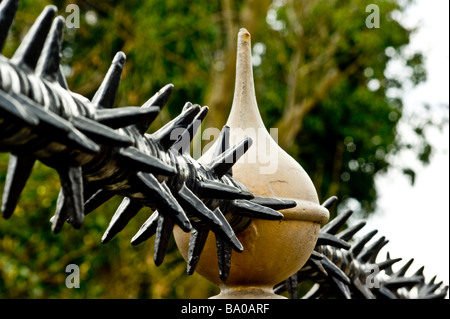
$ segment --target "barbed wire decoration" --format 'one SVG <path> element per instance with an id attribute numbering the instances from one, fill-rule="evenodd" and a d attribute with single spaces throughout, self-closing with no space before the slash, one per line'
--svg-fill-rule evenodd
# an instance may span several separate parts
<path id="1" fill-rule="evenodd" d="M 220 277 L 225 282 L 230 270 L 232 250 L 240 253 L 244 249 L 235 234 L 246 228 L 253 218 L 279 220 L 284 217 L 278 210 L 293 208 L 297 203 L 292 200 L 255 196 L 241 183 L 232 177 L 232 167 L 253 143 L 250 137 L 231 147 L 229 141 L 230 129 L 225 125 L 217 142 L 212 161 L 203 165 L 189 155 L 190 142 L 210 108 L 186 102 L 180 115 L 152 134 L 146 133 L 152 123 L 168 100 L 174 88 L 171 83 L 165 86 L 140 107 L 130 106 L 113 108 L 126 57 L 122 51 L 117 53 L 103 81 L 92 100 L 70 91 L 60 67 L 60 58 L 64 21 L 62 17 L 55 17 L 57 8 L 47 5 L 10 59 L 0 54 L 0 152 L 10 153 L 8 168 L 1 208 L 3 217 L 7 219 L 12 216 L 36 160 L 56 170 L 60 178 L 61 186 L 54 215 L 51 220 L 53 234 L 59 233 L 67 222 L 77 229 L 82 227 L 86 215 L 116 195 L 124 197 L 102 238 L 102 243 L 106 243 L 119 233 L 144 206 L 152 209 L 153 213 L 132 238 L 131 244 L 137 245 L 155 235 L 154 263 L 159 266 L 163 261 L 174 226 L 178 225 L 183 231 L 191 233 L 186 273 L 193 275 L 209 233 L 215 233 Z M 390 267 L 399 260 L 388 257 L 385 262 L 374 264 L 377 253 L 387 242 L 383 237 L 370 247 L 364 247 L 373 234 L 351 244 L 347 243 L 362 226 L 363 222 L 342 232 L 336 233 L 346 222 L 351 212 L 339 216 L 321 229 L 316 248 L 307 263 L 297 274 L 277 286 L 277 292 L 288 290 L 291 297 L 295 298 L 298 283 L 306 279 L 312 279 L 318 287 L 309 294 L 313 298 L 326 298 L 336 292 L 346 298 L 412 298 L 411 287 L 417 287 L 417 298 L 443 298 L 448 287 L 438 291 L 442 283 L 425 282 L 421 270 L 411 277 L 404 277 L 410 262 L 394 274 Z M 0 51 L 4 45 L 18 7 L 19 0 L 2 0 L 0 4 Z M 388 276 L 375 278 L 382 284 L 378 290 L 365 288 L 366 268 L 375 264 Z M 336 200 L 333 196 L 322 205 L 327 208 Z"/>
<path id="2" fill-rule="evenodd" d="M 186 232 L 193 231 L 187 273 L 193 273 L 209 231 L 216 233 L 221 278 L 225 280 L 228 275 L 232 249 L 240 253 L 243 249 L 233 229 L 248 225 L 252 217 L 272 220 L 281 219 L 283 215 L 270 207 L 285 208 L 296 206 L 295 201 L 256 197 L 243 185 L 232 178 L 232 167 L 251 145 L 252 141 L 249 137 L 231 148 L 229 144 L 229 129 L 224 127 L 213 160 L 207 165 L 200 164 L 189 155 L 189 145 L 198 125 L 194 125 L 206 116 L 208 108 L 187 102 L 179 116 L 152 134 L 145 133 L 168 99 L 173 89 L 172 83 L 167 85 L 140 107 L 124 107 L 112 109 L 125 61 L 125 53 L 117 53 L 105 78 L 91 101 L 69 90 L 60 68 L 60 52 L 62 40 L 63 18 L 55 16 L 57 9 L 53 6 L 47 6 L 36 21 L 11 59 L 0 56 L 1 73 L 0 78 L 0 151 L 11 152 L 2 204 L 3 218 L 11 217 L 36 159 L 58 171 L 62 187 L 57 201 L 55 214 L 51 220 L 53 233 L 59 233 L 66 221 L 76 228 L 80 228 L 86 215 L 115 195 L 125 196 L 102 239 L 103 244 L 109 241 L 145 206 L 150 207 L 154 212 L 130 242 L 136 245 L 155 235 L 154 261 L 157 266 L 162 263 L 175 223 Z M 6 0 L 1 4 L 0 21 L 3 43 L 18 6 L 18 0 Z"/>

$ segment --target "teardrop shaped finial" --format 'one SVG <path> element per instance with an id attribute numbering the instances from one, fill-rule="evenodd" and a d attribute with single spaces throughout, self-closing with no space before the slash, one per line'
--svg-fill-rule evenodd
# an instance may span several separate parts
<path id="1" fill-rule="evenodd" d="M 251 44 L 251 37 L 249 32 L 245 28 L 241 28 L 238 34 L 237 52 L 236 75 L 234 96 L 232 106 L 232 110 L 228 119 L 227 124 L 233 122 L 235 125 L 245 127 L 263 128 L 265 127 L 259 111 L 256 96 L 253 75 Z"/>

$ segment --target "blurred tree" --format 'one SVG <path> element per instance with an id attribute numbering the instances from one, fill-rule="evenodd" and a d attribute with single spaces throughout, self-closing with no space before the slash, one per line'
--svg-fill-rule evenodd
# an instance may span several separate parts
<path id="1" fill-rule="evenodd" d="M 389 155 L 408 148 L 417 150 L 419 162 L 427 163 L 432 150 L 423 132 L 426 126 L 435 124 L 427 118 L 410 124 L 419 139 L 406 144 L 399 139 L 397 128 L 403 109 L 401 93 L 405 86 L 418 84 L 426 79 L 422 55 L 418 53 L 408 54 L 405 49 L 412 32 L 401 25 L 396 17 L 404 12 L 411 1 L 307 0 L 225 0 L 194 2 L 170 0 L 137 1 L 47 0 L 22 0 L 3 55 L 10 57 L 39 12 L 48 4 L 56 4 L 63 16 L 68 17 L 67 5 L 74 3 L 80 7 L 80 28 L 66 30 L 62 54 L 64 67 L 71 90 L 91 98 L 99 86 L 115 53 L 121 49 L 128 57 L 116 105 L 141 105 L 160 88 L 171 81 L 175 86 L 175 91 L 168 104 L 149 131 L 153 131 L 178 114 L 186 101 L 211 106 L 205 126 L 221 128 L 225 124 L 233 98 L 236 54 L 236 36 L 240 27 L 246 27 L 252 35 L 254 73 L 258 102 L 267 127 L 279 128 L 279 144 L 299 161 L 313 179 L 321 199 L 335 194 L 345 203 L 353 200 L 361 204 L 361 211 L 369 213 L 375 209 L 377 196 L 374 181 L 375 176 L 390 169 Z M 76 231 L 67 226 L 59 236 L 52 235 L 48 221 L 54 209 L 59 182 L 53 171 L 38 163 L 24 192 L 17 210 L 11 221 L 0 221 L 0 297 L 115 298 L 206 298 L 218 289 L 197 275 L 185 276 L 185 265 L 173 243 L 162 267 L 156 268 L 152 261 L 152 240 L 135 248 L 128 241 L 151 212 L 143 210 L 109 245 L 99 246 L 100 238 L 120 200 L 115 199 L 88 216 L 82 229 Z M 81 273 L 81 289 L 65 288 L 65 266 L 71 263 L 79 264 Z M 365 23 L 368 14 L 365 9 L 370 2 L 380 7 L 380 28 L 368 28 Z M 0 154 L 0 187 L 5 179 L 7 155 Z M 398 63 L 401 71 L 390 76 L 386 71 L 390 63 Z M 407 166 L 399 168 L 413 178 L 414 170 Z"/>

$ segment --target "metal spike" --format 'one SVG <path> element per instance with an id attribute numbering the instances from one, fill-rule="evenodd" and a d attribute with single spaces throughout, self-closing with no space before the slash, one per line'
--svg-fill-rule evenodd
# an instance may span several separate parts
<path id="1" fill-rule="evenodd" d="M 318 270 L 324 275 L 327 277 L 328 277 L 328 273 L 325 269 L 320 261 L 320 260 L 316 259 L 310 259 L 310 261 L 311 261 L 313 265 L 315 265 Z M 320 258 L 322 259 L 324 257 Z"/>
<path id="2" fill-rule="evenodd" d="M 366 221 L 362 221 L 357 224 L 350 227 L 340 232 L 335 236 L 345 241 L 349 241 L 354 235 L 366 225 Z"/>
<path id="3" fill-rule="evenodd" d="M 19 3 L 19 0 L 3 0 L 0 4 L 0 31 L 1 29 L 0 36 L 0 52 L 3 50 L 4 44 L 8 35 L 8 32 L 13 22 L 14 17 L 17 11 Z"/>
<path id="4" fill-rule="evenodd" d="M 232 247 L 220 236 L 216 235 L 216 242 L 217 254 L 219 270 L 219 276 L 220 278 L 224 283 L 227 279 L 230 271 L 231 265 L 231 261 Z"/>
<path id="5" fill-rule="evenodd" d="M 392 290 L 396 290 L 400 288 L 411 288 L 422 281 L 423 281 L 423 277 L 419 276 L 414 276 L 410 277 L 392 277 L 388 280 L 383 283 L 383 286 L 387 288 Z"/>
<path id="6" fill-rule="evenodd" d="M 359 278 L 356 278 L 353 280 L 353 284 L 362 295 L 367 299 L 375 299 L 375 297 L 373 294 L 366 285 L 361 282 Z"/>
<path id="7" fill-rule="evenodd" d="M 350 249 L 351 245 L 344 241 L 331 234 L 327 233 L 320 232 L 319 235 L 318 239 L 316 243 L 316 247 L 322 245 L 327 245 L 347 250 Z"/>
<path id="8" fill-rule="evenodd" d="M 225 124 L 222 129 L 217 141 L 215 145 L 216 149 L 214 151 L 213 158 L 215 158 L 219 156 L 223 153 L 230 148 L 230 127 L 226 125 Z"/>
<path id="9" fill-rule="evenodd" d="M 30 175 L 36 159 L 32 156 L 11 154 L 9 160 L 8 169 L 5 184 L 1 207 L 2 213 L 4 218 L 7 219 L 11 217 L 17 205 L 20 196 Z"/>
<path id="10" fill-rule="evenodd" d="M 341 281 L 348 285 L 350 285 L 351 281 L 350 280 L 344 272 L 332 262 L 325 256 L 323 256 L 323 257 L 320 261 L 327 272 L 331 277 L 335 277 Z"/>
<path id="11" fill-rule="evenodd" d="M 197 267 L 200 257 L 207 240 L 209 233 L 209 229 L 205 226 L 197 225 L 192 227 L 193 228 L 190 234 L 190 238 L 188 251 L 187 272 L 188 275 L 192 275 Z"/>
<path id="12" fill-rule="evenodd" d="M 242 141 L 230 149 L 229 149 L 214 159 L 210 166 L 212 171 L 220 178 L 227 173 L 230 169 L 249 148 L 252 144 L 252 138 L 248 137 Z"/>
<path id="13" fill-rule="evenodd" d="M 339 230 L 347 221 L 353 213 L 353 211 L 349 210 L 345 212 L 336 216 L 333 220 L 326 224 L 321 230 L 321 232 L 325 232 L 330 234 L 335 235 Z"/>
<path id="14" fill-rule="evenodd" d="M 369 263 L 374 263 L 377 256 L 380 251 L 389 241 L 390 240 L 386 240 L 384 236 L 380 238 L 368 248 L 363 250 L 357 257 L 361 262 L 366 263 L 371 262 Z"/>
<path id="15" fill-rule="evenodd" d="M 331 281 L 333 282 L 335 286 L 341 294 L 345 299 L 352 299 L 351 297 L 351 293 L 349 288 L 348 285 L 347 285 L 340 280 L 334 277 L 331 277 Z M 370 298 L 373 299 L 375 298 Z"/>
<path id="16" fill-rule="evenodd" d="M 174 119 L 161 128 L 153 134 L 152 133 L 152 138 L 160 144 L 165 150 L 169 150 L 179 137 L 193 121 L 195 117 L 200 111 L 200 105 L 193 105 L 188 102 L 185 107 L 184 111 Z"/>
<path id="17" fill-rule="evenodd" d="M 84 204 L 83 193 L 83 182 L 82 171 L 81 167 L 67 166 L 58 169 L 58 173 L 60 177 L 61 184 L 62 190 L 62 199 L 64 203 L 61 207 L 68 210 L 68 216 L 73 227 L 77 229 L 81 227 L 83 222 L 84 216 L 84 209 L 83 202 Z"/>
<path id="18" fill-rule="evenodd" d="M 157 158 L 146 154 L 134 147 L 128 147 L 126 148 L 120 148 L 117 154 L 117 159 L 121 162 L 123 166 L 131 168 L 137 171 L 141 171 L 151 173 L 158 175 L 172 176 L 176 173 L 175 169 Z"/>
<path id="19" fill-rule="evenodd" d="M 140 108 L 148 108 L 153 106 L 157 106 L 161 109 L 167 102 L 173 90 L 173 84 L 168 84 L 161 89 Z M 148 119 L 145 119 L 134 125 L 134 126 L 141 134 L 142 135 L 146 134 L 145 133 L 149 128 L 153 120 Z"/>
<path id="20" fill-rule="evenodd" d="M 201 198 L 227 199 L 250 199 L 254 198 L 253 194 L 249 192 L 227 184 L 210 180 L 202 180 L 204 181 L 199 181 L 196 185 L 198 193 Z"/>
<path id="21" fill-rule="evenodd" d="M 155 239 L 154 257 L 154 261 L 156 266 L 160 266 L 164 259 L 172 232 L 173 231 L 174 223 L 171 218 L 163 214 L 160 214 L 158 220 Z"/>
<path id="22" fill-rule="evenodd" d="M 128 126 L 133 125 L 142 121 L 153 121 L 157 117 L 160 112 L 160 108 L 158 106 L 154 106 L 146 108 L 130 106 L 128 107 L 122 107 L 114 109 L 97 109 L 94 115 L 94 120 L 102 124 L 114 129 L 122 128 Z"/>
<path id="23" fill-rule="evenodd" d="M 200 128 L 201 123 L 206 116 L 208 112 L 209 108 L 207 106 L 203 106 L 197 115 L 192 122 L 186 129 L 178 138 L 176 142 L 172 145 L 171 150 L 178 151 L 179 154 L 190 154 L 190 145 L 199 128 Z"/>
<path id="24" fill-rule="evenodd" d="M 151 237 L 156 234 L 157 227 L 159 218 L 160 215 L 158 211 L 155 211 L 145 222 L 140 228 L 131 241 L 131 244 L 135 246 L 145 241 Z"/>
<path id="25" fill-rule="evenodd" d="M 152 175 L 140 172 L 135 176 L 142 182 L 141 189 L 145 196 L 152 199 L 152 201 L 157 208 L 170 216 L 185 232 L 189 232 L 192 228 L 192 227 L 188 218 L 184 212 L 183 209 L 175 198 L 166 184 L 165 181 L 160 184 L 158 180 Z"/>
<path id="26" fill-rule="evenodd" d="M 295 200 L 292 200 L 280 198 L 265 197 L 255 196 L 254 198 L 250 200 L 250 201 L 259 205 L 264 206 L 270 208 L 274 210 L 281 210 L 296 207 L 297 204 Z"/>
<path id="27" fill-rule="evenodd" d="M 68 84 L 65 76 L 62 69 L 62 66 L 59 66 L 58 78 L 58 82 L 60 85 L 62 87 L 67 90 L 69 90 Z"/>
<path id="28" fill-rule="evenodd" d="M 65 201 L 63 192 L 62 189 L 59 193 L 56 205 L 56 208 L 54 216 L 50 219 L 50 221 L 52 225 L 52 231 L 55 235 L 56 234 L 60 232 L 65 222 L 68 218 L 69 216 L 69 212 L 66 206 L 67 206 L 67 202 Z"/>
<path id="29" fill-rule="evenodd" d="M 292 275 L 294 276 L 289 277 L 286 281 L 286 288 L 289 294 L 289 298 L 292 299 L 298 299 L 298 279 L 297 274 Z"/>
<path id="30" fill-rule="evenodd" d="M 419 268 L 414 275 L 417 276 L 424 276 L 424 266 L 423 266 Z"/>
<path id="31" fill-rule="evenodd" d="M 393 275 L 393 277 L 401 277 L 405 275 L 407 270 L 408 270 L 412 263 L 413 263 L 414 259 L 415 258 L 411 258 L 406 264 Z"/>
<path id="32" fill-rule="evenodd" d="M 93 211 L 100 206 L 109 200 L 114 196 L 114 193 L 104 189 L 100 189 L 91 196 L 89 198 L 84 204 L 84 214 L 86 215 Z"/>
<path id="33" fill-rule="evenodd" d="M 12 96 L 8 95 L 2 91 L 0 91 L 0 113 L 18 120 L 23 122 L 28 125 L 35 127 L 39 124 L 39 120 L 37 116 L 29 109 L 28 105 L 24 105 L 18 101 Z"/>
<path id="34" fill-rule="evenodd" d="M 73 117 L 70 121 L 75 127 L 87 136 L 97 142 L 101 144 L 112 146 L 123 147 L 129 146 L 133 144 L 133 140 L 130 136 L 120 134 L 115 131 L 107 126 L 98 123 L 88 118 L 82 117 Z"/>
<path id="35" fill-rule="evenodd" d="M 367 242 L 369 242 L 375 235 L 378 231 L 379 230 L 374 230 L 370 232 L 369 232 L 355 243 L 352 246 L 350 250 L 351 253 L 355 256 L 357 256 L 362 250 Z"/>
<path id="36" fill-rule="evenodd" d="M 387 299 L 398 299 L 390 290 L 384 287 L 380 287 L 377 291 L 380 295 Z"/>
<path id="37" fill-rule="evenodd" d="M 269 220 L 279 220 L 283 218 L 283 214 L 279 212 L 268 207 L 262 206 L 247 200 L 234 200 L 230 203 L 235 210 L 235 214 L 242 216 L 244 216 Z"/>
<path id="38" fill-rule="evenodd" d="M 336 196 L 332 196 L 326 200 L 322 205 L 324 207 L 328 209 L 338 200 L 338 197 Z"/>
<path id="39" fill-rule="evenodd" d="M 120 82 L 126 59 L 126 55 L 122 52 L 118 52 L 115 56 L 109 69 L 102 83 L 92 99 L 92 103 L 98 107 L 113 108 Z"/>
<path id="40" fill-rule="evenodd" d="M 384 266 L 385 272 L 388 276 L 392 276 L 393 272 L 392 267 L 393 262 L 392 264 L 386 264 L 385 268 Z M 390 253 L 388 252 L 387 251 L 386 258 L 386 262 L 393 259 L 390 258 Z"/>
<path id="41" fill-rule="evenodd" d="M 239 252 L 243 251 L 243 247 L 241 243 L 240 243 L 231 227 L 221 213 L 217 215 L 208 208 L 204 204 L 184 183 L 178 193 L 181 203 L 185 209 L 188 213 L 193 215 L 199 219 L 204 223 L 216 234 L 222 234 L 228 241 L 233 248 L 234 249 Z"/>
<path id="42" fill-rule="evenodd" d="M 45 8 L 29 31 L 11 59 L 11 63 L 18 65 L 25 65 L 34 71 L 35 69 L 48 34 L 52 24 L 52 21 L 57 11 L 57 7 L 50 5 Z"/>
<path id="43" fill-rule="evenodd" d="M 106 244 L 118 233 L 123 230 L 128 223 L 143 207 L 141 203 L 134 201 L 127 197 L 125 197 L 116 211 L 110 222 L 108 227 L 102 237 L 102 244 Z"/>
<path id="44" fill-rule="evenodd" d="M 59 16 L 54 20 L 40 57 L 37 63 L 36 70 L 36 74 L 42 76 L 48 80 L 54 82 L 58 82 L 60 67 L 61 51 L 62 41 L 64 22 L 64 18 Z"/>
<path id="45" fill-rule="evenodd" d="M 377 263 L 377 267 L 378 266 L 380 270 L 382 270 L 386 269 L 390 267 L 394 264 L 402 260 L 402 258 L 398 258 L 394 259 L 387 259 L 387 260 L 383 262 Z"/>

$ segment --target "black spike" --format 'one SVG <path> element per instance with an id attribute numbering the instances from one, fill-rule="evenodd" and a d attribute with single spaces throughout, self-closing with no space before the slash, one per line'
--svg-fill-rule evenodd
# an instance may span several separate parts
<path id="1" fill-rule="evenodd" d="M 241 252 L 244 248 L 235 235 L 231 227 L 224 217 L 221 221 L 210 209 L 206 207 L 204 203 L 184 184 L 181 188 L 178 193 L 181 203 L 187 212 L 197 217 L 211 229 L 214 233 L 218 234 L 218 233 L 222 234 L 236 251 Z"/>
<path id="2" fill-rule="evenodd" d="M 118 233 L 123 230 L 128 223 L 143 207 L 141 203 L 134 201 L 127 197 L 125 197 L 113 216 L 111 221 L 109 225 L 102 238 L 102 244 L 106 244 L 108 242 Z"/>
<path id="3" fill-rule="evenodd" d="M 350 285 L 351 281 L 343 271 L 333 263 L 325 256 L 323 256 L 323 257 L 320 261 L 323 266 L 329 275 L 338 279 L 344 283 L 348 285 Z"/>
<path id="4" fill-rule="evenodd" d="M 140 228 L 131 241 L 131 244 L 135 246 L 145 241 L 151 237 L 156 234 L 157 227 L 159 218 L 160 215 L 158 211 L 155 211 L 145 222 Z"/>
<path id="5" fill-rule="evenodd" d="M 197 115 L 192 122 L 186 129 L 178 138 L 176 142 L 172 145 L 171 150 L 178 151 L 179 154 L 190 154 L 190 145 L 199 128 L 201 123 L 206 116 L 208 112 L 209 108 L 207 106 L 203 106 Z"/>
<path id="6" fill-rule="evenodd" d="M 153 106 L 157 106 L 161 109 L 167 102 L 173 90 L 173 84 L 168 84 L 161 89 L 141 107 L 144 108 L 148 108 Z M 140 135 L 144 135 L 146 131 L 147 131 L 154 119 L 145 119 L 141 121 L 134 125 L 137 130 L 142 134 Z"/>
<path id="7" fill-rule="evenodd" d="M 242 141 L 236 145 L 226 151 L 214 159 L 210 166 L 212 171 L 220 178 L 228 172 L 231 168 L 239 159 L 249 148 L 252 144 L 252 140 L 249 136 Z"/>
<path id="8" fill-rule="evenodd" d="M 200 111 L 200 105 L 193 105 L 188 102 L 185 107 L 185 108 L 181 114 L 154 133 L 152 134 L 152 138 L 160 144 L 165 150 L 169 150 L 179 137 L 193 121 L 195 117 Z"/>
<path id="9" fill-rule="evenodd" d="M 62 66 L 59 67 L 58 78 L 58 82 L 60 85 L 62 87 L 67 90 L 69 90 L 68 84 L 65 76 L 62 69 Z"/>
<path id="10" fill-rule="evenodd" d="M 220 134 L 216 143 L 215 142 L 216 147 L 213 154 L 213 158 L 219 157 L 220 155 L 230 148 L 230 127 L 225 125 L 222 129 Z"/>
<path id="11" fill-rule="evenodd" d="M 9 160 L 8 169 L 5 184 L 1 207 L 2 213 L 4 218 L 7 219 L 11 217 L 17 205 L 20 196 L 30 175 L 36 159 L 32 156 L 11 154 Z"/>
<path id="12" fill-rule="evenodd" d="M 205 226 L 197 225 L 192 227 L 193 228 L 190 234 L 190 238 L 188 251 L 187 272 L 188 275 L 192 275 L 197 267 L 200 257 L 202 251 L 205 245 L 209 234 L 209 229 Z"/>
<path id="13" fill-rule="evenodd" d="M 160 214 L 157 225 L 155 240 L 154 257 L 154 261 L 156 266 L 160 266 L 164 259 L 172 232 L 173 231 L 174 223 L 171 218 L 163 214 Z"/>
<path id="14" fill-rule="evenodd" d="M 353 284 L 363 296 L 367 299 L 375 299 L 375 297 L 373 294 L 365 284 L 361 283 L 360 279 L 359 278 L 355 278 L 353 281 Z"/>
<path id="15" fill-rule="evenodd" d="M 216 235 L 216 240 L 217 256 L 218 260 L 219 276 L 220 278 L 224 283 L 227 279 L 230 271 L 231 265 L 231 261 L 232 247 L 220 236 Z"/>
<path id="16" fill-rule="evenodd" d="M 332 196 L 326 200 L 322 205 L 324 207 L 328 209 L 331 208 L 332 205 L 338 200 L 337 196 Z"/>
<path id="17" fill-rule="evenodd" d="M 290 300 L 291 299 L 298 299 L 298 279 L 297 274 L 292 275 L 294 276 L 289 277 L 286 281 L 286 288 L 288 292 Z"/>
<path id="18" fill-rule="evenodd" d="M 68 214 L 70 222 L 74 228 L 79 229 L 82 225 L 84 217 L 83 181 L 82 172 L 81 167 L 68 166 L 58 169 L 58 173 L 60 177 L 64 205 L 68 211 Z"/>
<path id="19" fill-rule="evenodd" d="M 328 273 L 323 266 L 320 260 L 321 259 L 310 259 L 310 260 L 315 267 L 325 276 L 327 277 L 328 275 Z M 322 255 L 322 257 L 321 260 L 323 257 Z"/>
<path id="20" fill-rule="evenodd" d="M 355 243 L 352 246 L 350 250 L 351 253 L 355 256 L 357 256 L 362 250 L 366 244 L 368 242 L 373 238 L 378 231 L 376 230 L 372 230 L 374 231 L 369 232 Z"/>
<path id="21" fill-rule="evenodd" d="M 353 211 L 349 210 L 345 212 L 336 216 L 333 220 L 326 224 L 321 230 L 321 232 L 325 232 L 330 234 L 335 235 L 339 230 L 347 221 L 353 213 Z"/>
<path id="22" fill-rule="evenodd" d="M 4 114 L 5 116 L 9 116 L 22 122 L 28 125 L 35 127 L 39 124 L 39 118 L 32 112 L 27 104 L 23 104 L 18 101 L 11 96 L 8 95 L 2 91 L 0 91 L 0 114 Z"/>
<path id="23" fill-rule="evenodd" d="M 186 232 L 189 232 L 192 228 L 192 227 L 188 218 L 184 212 L 183 209 L 175 198 L 166 184 L 165 181 L 161 183 L 152 175 L 139 172 L 136 176 L 142 183 L 141 189 L 145 196 L 153 199 L 152 201 L 158 209 L 173 218 L 177 224 Z"/>
<path id="24" fill-rule="evenodd" d="M 89 198 L 84 204 L 84 214 L 86 215 L 93 211 L 100 206 L 109 200 L 114 196 L 114 193 L 104 189 L 100 189 L 91 196 Z"/>
<path id="25" fill-rule="evenodd" d="M 419 268 L 414 275 L 417 276 L 424 276 L 424 266 L 423 266 Z"/>
<path id="26" fill-rule="evenodd" d="M 250 199 L 254 198 L 253 194 L 249 192 L 227 184 L 210 180 L 203 180 L 196 183 L 198 193 L 201 198 L 227 199 Z"/>
<path id="27" fill-rule="evenodd" d="M 377 264 L 377 265 L 381 271 L 382 270 L 386 269 L 390 267 L 394 264 L 402 260 L 402 258 L 398 258 L 394 259 L 388 259 L 382 262 L 378 263 Z"/>
<path id="28" fill-rule="evenodd" d="M 58 82 L 60 67 L 61 52 L 62 38 L 63 34 L 64 20 L 62 17 L 57 17 L 53 22 L 51 28 L 40 57 L 37 63 L 36 70 L 36 74 L 42 76 L 48 80 L 54 82 Z"/>
<path id="29" fill-rule="evenodd" d="M 380 287 L 377 291 L 380 295 L 387 299 L 398 299 L 390 290 L 384 287 Z"/>
<path id="30" fill-rule="evenodd" d="M 46 40 L 47 36 L 52 24 L 52 21 L 57 11 L 57 7 L 50 5 L 45 8 L 29 31 L 11 59 L 11 63 L 18 65 L 25 65 L 32 70 L 35 70 L 37 63 Z"/>
<path id="31" fill-rule="evenodd" d="M 385 267 L 384 266 L 385 272 L 388 276 L 392 276 L 393 275 L 392 264 L 394 263 L 390 264 L 387 263 Z M 391 261 L 389 260 L 393 260 L 390 258 L 390 254 L 391 253 L 387 252 L 386 257 L 386 262 Z"/>
<path id="32" fill-rule="evenodd" d="M 53 233 L 56 234 L 60 232 L 66 220 L 71 223 L 74 228 L 79 229 L 81 226 L 84 218 L 83 195 L 83 185 L 81 167 L 76 167 L 68 166 L 66 167 L 58 167 L 57 170 L 60 178 L 61 186 L 56 206 L 55 214 L 51 220 Z"/>
<path id="33" fill-rule="evenodd" d="M 411 258 L 407 263 L 396 272 L 393 276 L 394 277 L 400 277 L 405 276 L 406 272 L 414 261 L 414 258 Z"/>
<path id="34" fill-rule="evenodd" d="M 0 52 L 3 50 L 4 44 L 8 35 L 8 32 L 13 22 L 14 17 L 17 11 L 19 3 L 19 0 L 3 0 L 0 4 L 0 31 L 1 29 L 0 36 Z"/>
<path id="35" fill-rule="evenodd" d="M 264 206 L 270 208 L 274 210 L 281 210 L 296 207 L 297 204 L 295 200 L 285 199 L 281 198 L 265 197 L 255 196 L 254 198 L 250 200 L 250 201 L 259 205 Z"/>
<path id="36" fill-rule="evenodd" d="M 411 277 L 392 277 L 388 280 L 383 283 L 383 286 L 387 288 L 392 290 L 396 290 L 400 288 L 411 288 L 416 285 L 422 282 L 423 281 L 423 277 L 419 276 L 413 276 Z"/>
<path id="37" fill-rule="evenodd" d="M 129 146 L 133 144 L 133 139 L 127 135 L 123 135 L 118 133 L 114 130 L 108 127 L 98 123 L 88 118 L 82 117 L 73 117 L 70 121 L 75 127 L 87 136 L 97 142 L 101 144 L 112 146 L 123 147 Z"/>
<path id="38" fill-rule="evenodd" d="M 115 56 L 109 69 L 102 83 L 92 99 L 92 103 L 98 107 L 112 108 L 114 105 L 123 70 L 126 59 L 126 55 L 122 52 L 118 52 Z"/>
<path id="39" fill-rule="evenodd" d="M 153 121 L 157 116 L 160 112 L 160 107 L 154 106 L 147 108 L 137 107 L 131 106 L 129 107 L 122 107 L 114 109 L 97 109 L 94 115 L 94 120 L 102 124 L 114 129 L 122 128 L 128 126 L 133 125 L 142 121 Z"/>
<path id="40" fill-rule="evenodd" d="M 176 172 L 174 168 L 166 164 L 157 158 L 146 154 L 140 151 L 134 147 L 128 147 L 126 148 L 120 148 L 117 155 L 118 160 L 125 166 L 137 171 L 141 171 L 151 173 L 158 175 L 173 176 Z"/>
<path id="41" fill-rule="evenodd" d="M 371 262 L 369 263 L 374 263 L 376 258 L 377 257 L 379 252 L 389 241 L 384 239 L 386 238 L 384 236 L 380 238 L 368 248 L 363 250 L 357 257 L 361 262 L 366 263 Z"/>
<path id="42" fill-rule="evenodd" d="M 331 277 L 331 281 L 333 282 L 335 286 L 341 294 L 345 299 L 352 299 L 351 296 L 350 290 L 348 286 L 340 280 L 334 277 Z"/>
<path id="43" fill-rule="evenodd" d="M 268 207 L 262 206 L 247 200 L 235 200 L 230 203 L 235 210 L 235 214 L 242 216 L 244 216 L 269 220 L 279 220 L 283 218 L 283 214 L 279 212 Z"/>
<path id="44" fill-rule="evenodd" d="M 340 232 L 335 236 L 345 241 L 349 241 L 354 235 L 366 225 L 366 221 L 362 221 L 357 224 L 350 227 Z"/>
<path id="45" fill-rule="evenodd" d="M 351 246 L 351 245 L 344 241 L 331 234 L 327 233 L 320 232 L 316 243 L 316 247 L 322 245 L 327 245 L 348 250 Z"/>

